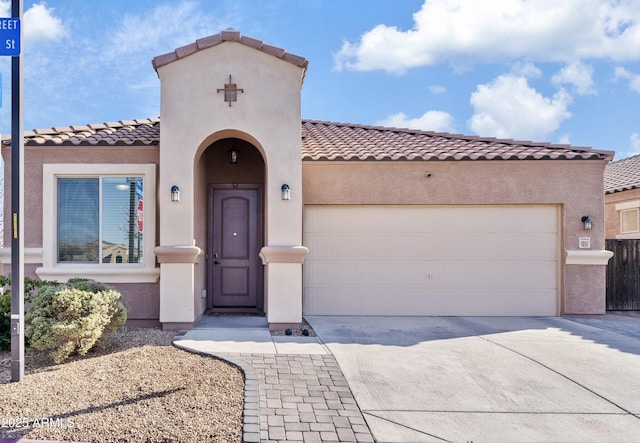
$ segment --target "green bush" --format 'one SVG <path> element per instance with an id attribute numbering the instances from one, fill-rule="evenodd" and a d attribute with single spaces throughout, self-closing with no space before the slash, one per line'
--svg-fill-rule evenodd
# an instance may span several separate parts
<path id="1" fill-rule="evenodd" d="M 11 342 L 10 326 L 11 324 L 10 318 L 11 310 L 11 285 L 12 283 L 11 276 L 0 276 L 0 350 L 9 350 Z M 25 277 L 23 282 L 24 284 L 24 299 L 25 303 L 31 303 L 33 300 L 34 292 L 45 286 L 58 286 L 59 282 L 49 281 L 44 281 Z"/>
<path id="2" fill-rule="evenodd" d="M 48 350 L 53 361 L 59 364 L 73 354 L 85 355 L 98 341 L 105 332 L 115 332 L 123 326 L 126 320 L 126 309 L 121 302 L 121 294 L 115 290 L 95 281 L 80 279 L 74 279 L 59 287 L 43 286 L 33 300 L 33 305 L 27 312 L 25 318 L 25 335 L 33 348 L 40 350 Z"/>

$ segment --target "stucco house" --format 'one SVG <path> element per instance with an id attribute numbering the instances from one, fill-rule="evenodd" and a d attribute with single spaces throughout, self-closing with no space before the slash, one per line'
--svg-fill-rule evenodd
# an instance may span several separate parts
<path id="1" fill-rule="evenodd" d="M 161 85 L 161 118 L 29 131 L 25 135 L 25 258 L 27 275 L 59 280 L 80 276 L 107 282 L 119 288 L 129 306 L 130 323 L 176 329 L 189 328 L 209 309 L 263 312 L 272 328 L 298 323 L 303 315 L 506 315 L 545 316 L 605 313 L 605 266 L 611 254 L 604 250 L 604 207 L 603 172 L 614 153 L 570 146 L 307 120 L 301 119 L 301 90 L 308 64 L 308 60 L 229 29 L 152 59 Z M 5 165 L 12 164 L 7 140 L 1 147 Z M 5 247 L 0 258 L 7 265 L 11 255 Z M 10 184 L 10 167 L 5 167 L 6 184 Z"/>
<path id="2" fill-rule="evenodd" d="M 605 224 L 606 228 L 605 237 L 609 239 L 640 239 L 640 154 L 628 158 L 613 162 L 607 165 L 604 176 L 605 206 Z"/>

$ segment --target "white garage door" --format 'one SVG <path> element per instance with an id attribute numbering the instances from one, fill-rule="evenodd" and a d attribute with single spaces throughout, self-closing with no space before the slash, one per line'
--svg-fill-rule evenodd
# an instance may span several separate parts
<path id="1" fill-rule="evenodd" d="M 514 315 L 535 316 L 558 315 L 558 209 L 554 206 L 384 206 L 306 206 L 304 216 L 304 244 L 310 249 L 304 265 L 304 285 L 303 312 L 308 315 Z"/>

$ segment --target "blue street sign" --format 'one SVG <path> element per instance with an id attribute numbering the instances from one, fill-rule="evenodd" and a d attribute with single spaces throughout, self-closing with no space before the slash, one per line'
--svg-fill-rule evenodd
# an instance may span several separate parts
<path id="1" fill-rule="evenodd" d="M 20 30 L 20 19 L 16 18 L 0 18 L 0 56 L 19 56 L 21 47 Z"/>

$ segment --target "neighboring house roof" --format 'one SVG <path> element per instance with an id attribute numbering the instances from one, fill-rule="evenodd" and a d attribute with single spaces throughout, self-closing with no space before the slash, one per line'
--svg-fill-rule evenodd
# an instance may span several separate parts
<path id="1" fill-rule="evenodd" d="M 152 61 L 152 65 L 156 71 L 163 66 L 202 50 L 218 45 L 224 42 L 235 42 L 261 51 L 294 64 L 302 68 L 305 73 L 308 66 L 308 61 L 306 58 L 286 52 L 284 49 L 266 44 L 260 40 L 245 36 L 241 36 L 240 32 L 230 29 L 217 34 L 197 40 L 193 43 L 179 48 L 171 52 L 155 57 Z"/>
<path id="2" fill-rule="evenodd" d="M 605 194 L 613 193 L 638 188 L 640 188 L 640 155 L 636 155 L 631 157 L 607 164 L 604 174 L 604 184 Z"/>
<path id="3" fill-rule="evenodd" d="M 303 161 L 358 160 L 571 160 L 604 160 L 612 158 L 614 152 L 595 150 L 585 147 L 511 140 L 414 130 L 308 120 L 303 120 L 301 153 Z M 160 141 L 160 118 L 154 118 L 81 126 L 58 127 L 47 129 L 39 129 L 25 132 L 25 146 L 58 146 L 62 145 L 87 146 L 158 145 Z M 10 145 L 10 139 L 5 136 L 3 142 Z"/>

